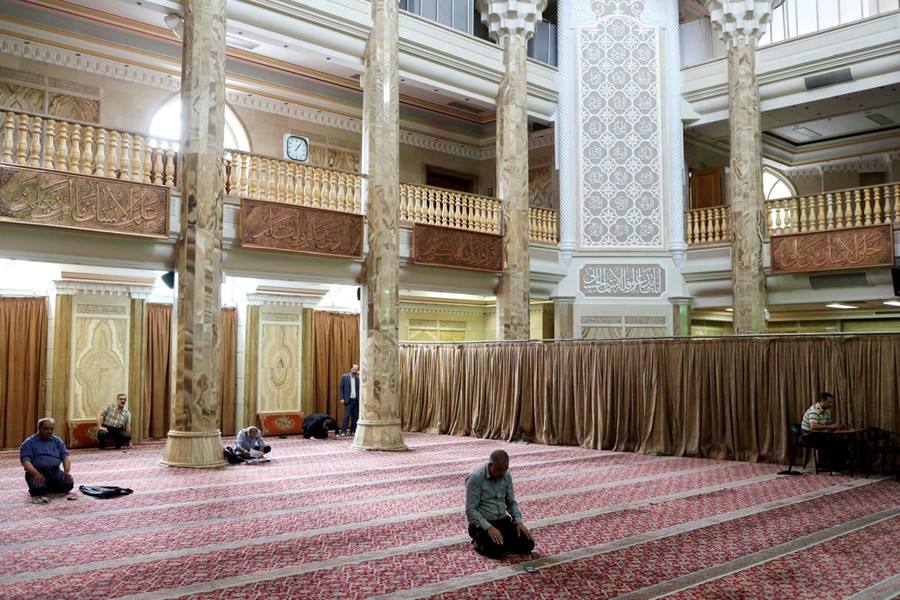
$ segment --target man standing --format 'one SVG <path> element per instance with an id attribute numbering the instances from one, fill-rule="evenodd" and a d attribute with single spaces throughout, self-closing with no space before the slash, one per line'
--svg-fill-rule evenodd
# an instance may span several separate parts
<path id="1" fill-rule="evenodd" d="M 125 407 L 127 400 L 127 394 L 119 392 L 116 397 L 116 401 L 105 406 L 97 415 L 97 424 L 98 430 L 97 434 L 99 449 L 105 451 L 107 438 L 111 437 L 115 444 L 115 448 L 119 449 L 124 445 L 130 444 L 132 437 L 130 433 L 131 414 Z"/>
<path id="2" fill-rule="evenodd" d="M 271 447 L 265 444 L 263 437 L 257 427 L 253 426 L 240 430 L 237 436 L 235 446 L 235 452 L 243 458 L 248 458 L 252 456 L 251 451 L 255 450 L 264 454 L 270 451 Z"/>
<path id="3" fill-rule="evenodd" d="M 47 493 L 67 493 L 74 487 L 74 480 L 70 474 L 71 464 L 68 451 L 63 441 L 53 434 L 56 422 L 51 418 L 43 418 L 38 421 L 38 431 L 23 442 L 20 448 L 20 460 L 25 470 L 25 477 L 31 496 L 40 496 Z M 62 463 L 63 470 L 59 471 Z"/>
<path id="4" fill-rule="evenodd" d="M 831 436 L 832 431 L 845 429 L 844 425 L 839 423 L 832 423 L 831 411 L 834 406 L 834 396 L 829 392 L 822 392 L 818 401 L 805 412 L 801 425 L 805 440 L 818 451 L 824 450 L 827 456 L 827 465 L 829 469 L 839 470 L 846 467 L 848 452 L 846 442 L 838 436 Z"/>
<path id="5" fill-rule="evenodd" d="M 472 544 L 476 552 L 490 558 L 499 558 L 506 551 L 517 554 L 527 554 L 532 552 L 535 544 L 530 532 L 525 526 L 514 496 L 512 478 L 508 471 L 509 463 L 508 454 L 502 450 L 496 450 L 491 453 L 488 463 L 478 467 L 470 473 L 466 479 L 466 499 L 465 510 L 468 523 L 468 532 L 472 540 Z"/>
<path id="6" fill-rule="evenodd" d="M 346 437 L 349 423 L 350 436 L 355 435 L 356 426 L 359 414 L 359 403 L 360 391 L 358 374 L 359 370 L 358 364 L 353 364 L 349 373 L 343 375 L 340 382 L 340 401 L 344 408 L 344 414 L 342 422 L 340 437 Z"/>

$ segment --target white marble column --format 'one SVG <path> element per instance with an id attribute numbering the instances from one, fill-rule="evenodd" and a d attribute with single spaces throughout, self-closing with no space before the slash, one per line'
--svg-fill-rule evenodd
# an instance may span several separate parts
<path id="1" fill-rule="evenodd" d="M 529 259 L 530 237 L 528 195 L 527 75 L 526 71 L 527 41 L 533 34 L 535 25 L 539 20 L 548 0 L 476 0 L 476 7 L 492 36 L 503 49 L 505 71 L 498 91 L 497 102 L 497 195 L 503 203 L 503 237 L 505 264 L 497 291 L 497 338 L 509 340 L 521 340 L 530 338 L 529 314 L 530 280 Z"/>
<path id="2" fill-rule="evenodd" d="M 565 297 L 557 296 L 551 298 L 554 310 L 554 339 L 574 339 L 574 309 L 575 297 L 571 296 Z"/>
<path id="3" fill-rule="evenodd" d="M 673 307 L 673 327 L 672 336 L 691 336 L 691 312 L 693 299 L 690 297 L 680 297 L 672 296 L 668 298 Z"/>
<path id="4" fill-rule="evenodd" d="M 718 30 L 727 47 L 729 91 L 730 153 L 730 192 L 733 236 L 732 247 L 733 307 L 734 329 L 735 334 L 759 334 L 767 331 L 765 316 L 766 302 L 765 279 L 762 254 L 765 223 L 764 200 L 762 194 L 762 157 L 758 82 L 755 71 L 756 46 L 772 14 L 772 0 L 708 0 L 706 4 L 712 22 Z"/>
<path id="5" fill-rule="evenodd" d="M 365 67 L 363 78 L 363 170 L 367 175 L 366 200 L 368 254 L 364 265 L 363 312 L 361 316 L 361 365 L 362 389 L 359 420 L 352 447 L 358 449 L 383 450 L 406 450 L 400 427 L 399 396 L 399 350 L 398 339 L 399 317 L 399 93 L 398 26 L 398 3 L 394 0 L 372 0 L 373 26 L 367 41 L 364 59 Z"/>
<path id="6" fill-rule="evenodd" d="M 556 165 L 558 172 L 559 210 L 559 248 L 564 264 L 568 265 L 576 252 L 576 219 L 574 184 L 572 169 L 573 137 L 574 125 L 572 119 L 572 83 L 575 79 L 572 63 L 572 20 L 570 11 L 569 0 L 557 0 L 557 82 L 558 96 L 556 120 L 554 132 L 556 143 Z"/>
<path id="7" fill-rule="evenodd" d="M 665 188 L 667 192 L 670 215 L 668 249 L 676 265 L 681 265 L 686 257 L 687 245 L 685 235 L 685 210 L 688 194 L 687 169 L 684 158 L 684 133 L 681 110 L 682 97 L 681 90 L 681 59 L 679 13 L 679 3 L 669 1 L 664 3 L 665 15 L 665 32 L 663 38 L 665 45 L 665 83 L 667 90 L 665 96 L 667 105 L 666 134 L 668 149 L 663 158 L 667 165 L 665 170 L 666 178 Z"/>
<path id="8" fill-rule="evenodd" d="M 221 319 L 221 247 L 223 204 L 223 173 L 225 50 L 225 0 L 192 0 L 185 3 L 182 74 L 182 109 L 178 180 L 181 193 L 183 230 L 178 243 L 177 258 L 177 302 L 173 319 L 178 331 L 174 336 L 175 376 L 171 428 L 161 464 L 169 466 L 210 467 L 224 465 L 218 420 L 221 398 L 219 387 L 220 359 L 219 331 Z"/>

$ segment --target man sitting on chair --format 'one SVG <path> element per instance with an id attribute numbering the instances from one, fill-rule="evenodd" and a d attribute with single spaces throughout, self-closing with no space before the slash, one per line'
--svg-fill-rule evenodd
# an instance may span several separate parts
<path id="1" fill-rule="evenodd" d="M 844 424 L 831 422 L 831 410 L 834 406 L 834 396 L 829 392 L 822 392 L 818 401 L 805 412 L 801 425 L 804 439 L 817 450 L 824 450 L 827 456 L 829 468 L 838 470 L 846 466 L 847 454 L 846 443 L 835 436 L 829 435 L 834 431 L 845 429 Z"/>

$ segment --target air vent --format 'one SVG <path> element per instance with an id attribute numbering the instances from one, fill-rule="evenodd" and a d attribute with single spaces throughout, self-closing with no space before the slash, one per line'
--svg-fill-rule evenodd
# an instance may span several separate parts
<path id="1" fill-rule="evenodd" d="M 838 70 L 822 74 L 804 77 L 805 87 L 809 90 L 854 80 L 850 68 L 844 68 Z"/>
<path id="2" fill-rule="evenodd" d="M 453 101 L 449 103 L 448 102 L 447 106 L 472 114 L 480 115 L 486 112 L 484 109 L 469 104 L 463 103 L 457 101 Z"/>
<path id="3" fill-rule="evenodd" d="M 858 273 L 820 274 L 810 275 L 809 280 L 811 288 L 815 290 L 824 289 L 859 287 L 871 287 L 864 272 Z"/>
<path id="4" fill-rule="evenodd" d="M 240 37 L 229 34 L 226 34 L 226 43 L 230 46 L 243 48 L 249 50 L 253 50 L 259 47 L 261 43 L 254 40 Z"/>
<path id="5" fill-rule="evenodd" d="M 893 120 L 879 113 L 868 113 L 864 116 L 868 119 L 882 126 L 890 125 L 896 123 Z"/>
<path id="6" fill-rule="evenodd" d="M 793 131 L 798 134 L 802 135 L 808 138 L 813 139 L 817 138 L 822 136 L 822 134 L 807 127 L 803 126 L 794 126 Z"/>

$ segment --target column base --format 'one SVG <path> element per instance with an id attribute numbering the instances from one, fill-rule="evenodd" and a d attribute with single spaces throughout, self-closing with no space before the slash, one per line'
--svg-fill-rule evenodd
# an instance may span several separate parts
<path id="1" fill-rule="evenodd" d="M 170 430 L 167 435 L 167 441 L 163 458 L 158 465 L 165 466 L 200 468 L 211 468 L 223 466 L 228 464 L 224 458 L 220 430 L 211 431 L 189 432 Z"/>
<path id="2" fill-rule="evenodd" d="M 400 451 L 408 449 L 403 441 L 400 420 L 387 421 L 358 420 L 354 440 L 350 447 L 359 450 L 373 450 Z"/>

